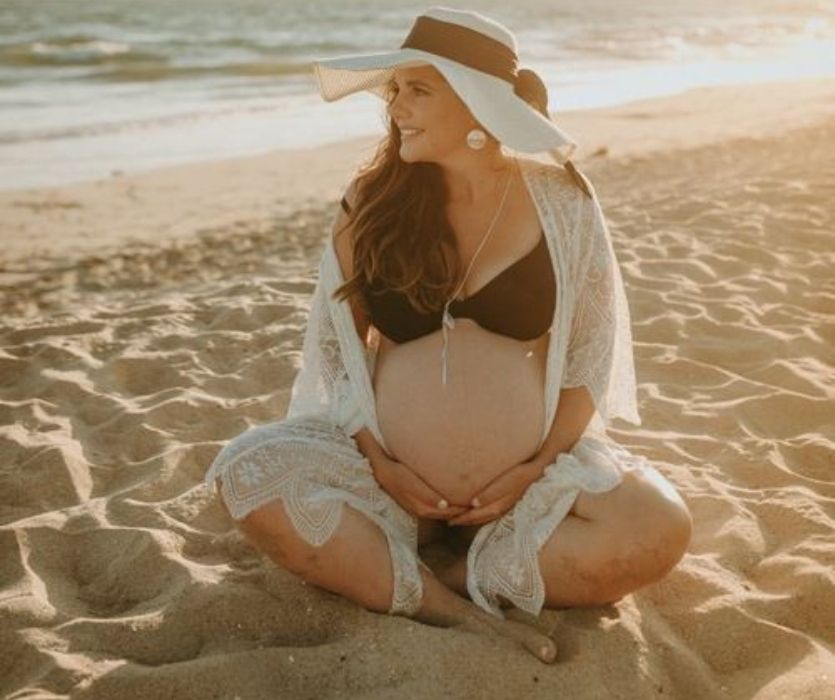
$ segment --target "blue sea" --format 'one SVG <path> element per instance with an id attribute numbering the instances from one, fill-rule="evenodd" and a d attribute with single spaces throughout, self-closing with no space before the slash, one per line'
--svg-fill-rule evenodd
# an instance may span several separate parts
<path id="1" fill-rule="evenodd" d="M 396 0 L 4 0 L 0 5 L 0 189 L 11 189 L 67 183 L 147 170 L 162 166 L 318 145 L 357 136 L 382 134 L 385 124 L 381 101 L 369 94 L 356 94 L 328 104 L 319 97 L 310 66 L 315 58 L 390 50 L 399 47 L 417 14 L 433 5 Z M 694 86 L 758 82 L 835 74 L 835 0 L 521 0 L 498 2 L 441 3 L 448 7 L 478 10 L 506 24 L 517 36 L 521 65 L 534 68 L 548 83 L 551 110 L 613 105 L 645 97 L 677 93 Z"/>

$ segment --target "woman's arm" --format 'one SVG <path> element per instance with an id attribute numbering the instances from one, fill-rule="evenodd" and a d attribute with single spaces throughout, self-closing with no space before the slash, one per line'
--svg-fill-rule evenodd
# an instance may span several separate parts
<path id="1" fill-rule="evenodd" d="M 577 289 L 558 405 L 552 426 L 537 455 L 546 465 L 554 462 L 560 453 L 569 452 L 584 433 L 596 410 L 602 413 L 606 410 L 606 394 L 613 361 L 616 317 L 615 298 L 615 271 L 616 261 L 608 243 L 605 218 L 596 199 L 583 199 L 583 207 L 576 234 L 580 262 L 578 266 L 575 281 Z"/>
<path id="2" fill-rule="evenodd" d="M 550 430 L 534 459 L 538 459 L 546 466 L 554 463 L 560 453 L 569 452 L 582 435 L 593 415 L 595 408 L 590 394 L 586 388 L 581 386 L 564 389 L 560 391 L 560 396 L 554 420 Z"/>
<path id="3" fill-rule="evenodd" d="M 346 211 L 341 207 L 332 231 L 333 245 L 340 267 L 343 279 L 347 281 L 353 277 L 353 225 Z M 357 333 L 363 344 L 366 344 L 368 331 L 370 323 L 370 319 L 362 310 L 355 296 L 351 296 L 349 302 Z M 343 199 L 348 205 L 351 210 L 354 208 L 357 191 L 356 179 L 348 185 Z"/>
<path id="4" fill-rule="evenodd" d="M 341 205 L 332 232 L 333 248 L 344 280 L 350 280 L 353 276 L 353 225 L 348 215 L 354 206 L 357 187 L 356 181 L 352 181 L 341 201 Z M 352 393 L 348 377 L 344 376 L 339 381 L 340 399 L 341 400 L 338 421 L 348 435 L 353 437 L 364 429 L 364 419 L 356 395 Z M 358 338 L 362 345 L 366 345 L 370 319 L 363 311 L 354 294 L 348 300 Z M 371 440 L 374 440 L 369 431 L 365 430 Z"/>
<path id="5" fill-rule="evenodd" d="M 363 426 L 357 433 L 352 436 L 355 440 L 360 451 L 369 461 L 373 466 L 378 459 L 387 456 L 385 452 L 368 427 Z"/>

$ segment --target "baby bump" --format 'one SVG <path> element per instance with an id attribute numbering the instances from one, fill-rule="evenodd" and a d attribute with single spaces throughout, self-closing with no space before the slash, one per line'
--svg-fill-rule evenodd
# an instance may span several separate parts
<path id="1" fill-rule="evenodd" d="M 465 504 L 488 483 L 505 470 L 532 457 L 539 448 L 544 427 L 544 353 L 533 350 L 531 345 L 493 334 L 480 328 L 459 323 L 450 336 L 447 385 L 441 383 L 441 333 L 436 333 L 402 345 L 390 345 L 380 351 L 375 369 L 374 384 L 378 422 L 386 444 L 393 457 L 406 464 L 453 504 Z"/>

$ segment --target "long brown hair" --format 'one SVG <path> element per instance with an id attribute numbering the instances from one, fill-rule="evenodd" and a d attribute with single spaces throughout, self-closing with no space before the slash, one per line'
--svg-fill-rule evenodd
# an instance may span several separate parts
<path id="1" fill-rule="evenodd" d="M 357 195 L 351 212 L 353 264 L 352 277 L 333 292 L 332 299 L 341 300 L 358 294 L 359 304 L 365 314 L 371 313 L 366 302 L 368 295 L 388 290 L 405 294 L 414 309 L 423 313 L 440 310 L 456 288 L 463 266 L 459 256 L 454 232 L 445 214 L 449 194 L 439 165 L 428 162 L 404 163 L 399 156 L 401 136 L 394 120 L 389 116 L 388 133 L 380 142 L 372 159 L 358 169 L 355 179 Z M 521 69 L 516 93 L 548 118 L 547 90 L 533 70 Z M 590 196 L 584 181 L 570 162 L 565 163 L 574 183 Z M 392 81 L 386 87 L 384 98 L 390 104 L 396 84 Z"/>

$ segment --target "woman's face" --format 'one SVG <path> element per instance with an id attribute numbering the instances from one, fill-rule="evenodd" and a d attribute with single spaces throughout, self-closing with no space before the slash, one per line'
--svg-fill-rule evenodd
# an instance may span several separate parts
<path id="1" fill-rule="evenodd" d="M 407 68 L 396 68 L 390 87 L 388 113 L 395 122 L 401 138 L 400 157 L 405 162 L 441 162 L 447 159 L 459 149 L 467 149 L 465 134 L 477 124 L 463 101 L 458 96 L 440 72 L 432 66 L 423 65 Z M 409 129 L 416 129 L 418 133 L 412 133 Z"/>

